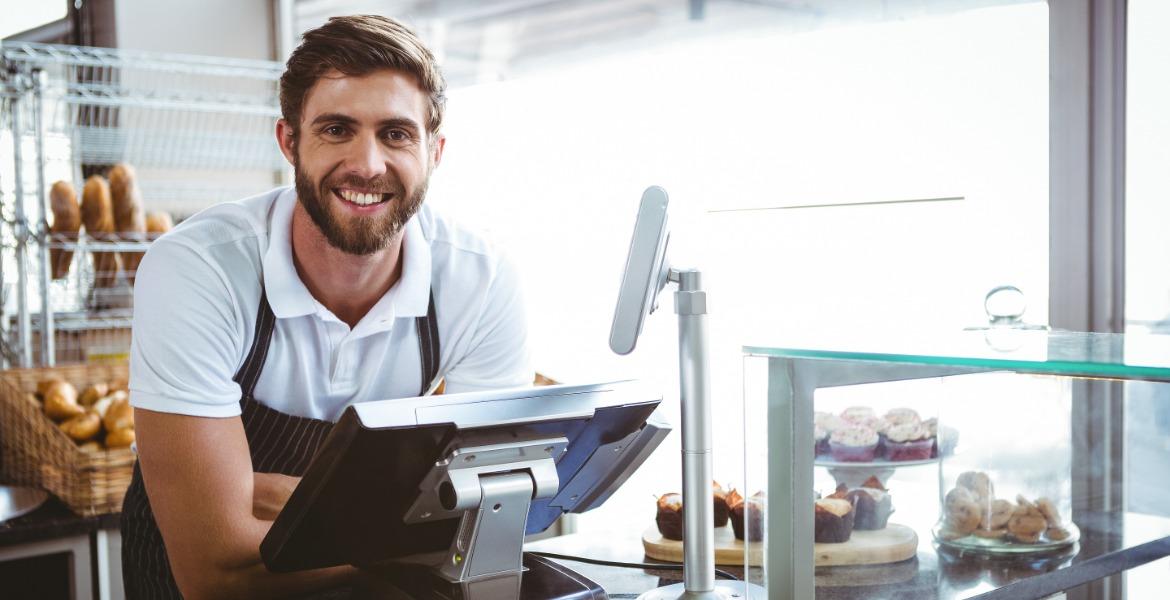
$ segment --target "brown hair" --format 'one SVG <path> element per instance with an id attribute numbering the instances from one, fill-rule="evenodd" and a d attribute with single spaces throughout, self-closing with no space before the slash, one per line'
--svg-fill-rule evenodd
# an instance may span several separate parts
<path id="1" fill-rule="evenodd" d="M 290 124 L 294 133 L 298 131 L 304 103 L 309 89 L 326 73 L 335 70 L 349 76 L 362 76 L 381 69 L 395 69 L 413 75 L 430 100 L 430 114 L 426 127 L 429 135 L 433 136 L 440 130 L 446 98 L 444 78 L 433 55 L 414 32 L 396 20 L 378 15 L 356 15 L 330 18 L 327 23 L 302 35 L 302 42 L 290 56 L 280 82 L 280 103 L 283 118 Z"/>

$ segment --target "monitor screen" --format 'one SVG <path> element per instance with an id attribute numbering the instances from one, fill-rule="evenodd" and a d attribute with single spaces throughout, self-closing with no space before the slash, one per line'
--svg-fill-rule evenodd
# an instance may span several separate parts
<path id="1" fill-rule="evenodd" d="M 332 430 L 260 547 L 263 560 L 271 571 L 291 571 L 346 564 L 373 564 L 384 560 L 430 555 L 448 550 L 460 524 L 459 515 L 422 522 L 408 522 L 407 515 L 422 493 L 420 486 L 435 467 L 460 448 L 481 447 L 525 440 L 563 439 L 565 443 L 554 459 L 559 486 L 554 496 L 531 502 L 525 533 L 543 532 L 564 512 L 581 512 L 597 506 L 638 467 L 669 431 L 669 425 L 653 414 L 662 398 L 634 381 L 601 384 L 552 386 L 368 402 L 350 406 Z"/>

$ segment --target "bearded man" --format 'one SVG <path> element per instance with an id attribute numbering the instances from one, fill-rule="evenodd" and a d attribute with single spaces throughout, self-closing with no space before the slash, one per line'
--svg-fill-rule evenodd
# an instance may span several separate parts
<path id="1" fill-rule="evenodd" d="M 412 32 L 394 20 L 375 16 L 338 17 L 304 35 L 280 81 L 281 118 L 276 127 L 276 142 L 295 170 L 295 186 L 206 209 L 154 243 L 138 269 L 135 293 L 129 398 L 136 411 L 138 461 L 122 512 L 124 582 L 129 598 L 267 597 L 307 593 L 343 585 L 355 575 L 350 566 L 287 574 L 267 573 L 258 546 L 334 421 L 353 403 L 427 394 L 442 380 L 451 392 L 526 385 L 533 380 L 526 349 L 526 324 L 515 271 L 490 244 L 424 205 L 428 179 L 443 155 L 444 81 L 433 56 Z"/>

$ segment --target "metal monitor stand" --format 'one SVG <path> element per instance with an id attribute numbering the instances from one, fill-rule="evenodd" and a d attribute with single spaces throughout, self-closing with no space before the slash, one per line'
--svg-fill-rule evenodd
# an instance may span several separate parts
<path id="1" fill-rule="evenodd" d="M 684 514 L 683 534 L 684 556 L 684 582 L 651 590 L 639 596 L 639 600 L 681 599 L 694 600 L 748 598 L 766 598 L 766 591 L 762 587 L 742 581 L 715 581 L 714 510 L 711 502 L 712 458 L 711 410 L 706 318 L 706 299 L 699 270 L 670 268 L 667 281 L 679 284 L 675 296 L 675 310 L 679 320 L 679 352 Z M 691 503 L 687 499 L 700 499 Z"/>
<path id="2" fill-rule="evenodd" d="M 456 535 L 447 551 L 438 554 L 428 568 L 385 570 L 388 584 L 412 597 L 435 598 L 457 598 L 463 600 L 498 600 L 514 598 L 563 598 L 591 597 L 591 589 L 601 590 L 596 584 L 536 557 L 524 555 L 522 548 L 528 513 L 532 500 L 553 498 L 560 488 L 555 459 L 565 452 L 569 441 L 561 436 L 496 444 L 453 448 L 431 468 L 420 485 L 420 492 L 404 516 L 406 523 L 420 523 L 453 518 L 461 519 Z"/>

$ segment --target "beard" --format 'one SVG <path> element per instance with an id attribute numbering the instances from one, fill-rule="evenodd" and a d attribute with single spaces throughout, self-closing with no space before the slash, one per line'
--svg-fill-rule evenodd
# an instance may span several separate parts
<path id="1" fill-rule="evenodd" d="M 401 184 L 389 177 L 364 180 L 355 176 L 327 178 L 316 184 L 300 167 L 299 160 L 294 164 L 295 184 L 298 201 L 327 240 L 330 245 L 346 253 L 356 255 L 369 255 L 386 248 L 402 231 L 405 225 L 416 212 L 424 200 L 429 180 L 429 173 L 420 186 L 408 194 Z M 339 187 L 350 187 L 390 194 L 389 207 L 379 215 L 340 217 L 333 205 L 333 190 Z"/>

